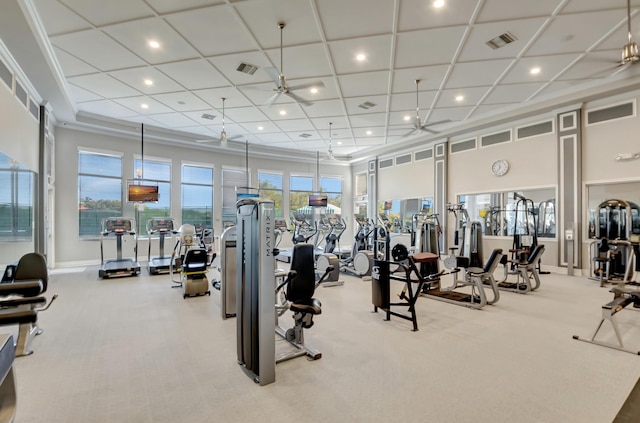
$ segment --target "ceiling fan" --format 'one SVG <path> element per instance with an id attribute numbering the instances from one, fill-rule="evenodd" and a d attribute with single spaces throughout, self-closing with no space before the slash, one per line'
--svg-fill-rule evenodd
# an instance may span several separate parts
<path id="1" fill-rule="evenodd" d="M 331 133 L 332 122 L 329 122 L 329 145 L 327 153 L 327 157 L 326 160 L 335 161 L 345 161 L 335 155 L 332 149 L 332 131 Z M 346 160 L 349 157 L 345 157 Z"/>
<path id="2" fill-rule="evenodd" d="M 403 136 L 408 136 L 421 131 L 428 132 L 434 134 L 440 133 L 439 131 L 433 130 L 428 127 L 442 123 L 446 123 L 452 120 L 448 119 L 435 122 L 423 123 L 420 117 L 419 102 L 419 83 L 421 82 L 420 78 L 415 80 L 416 88 L 416 113 L 415 120 L 413 125 L 413 129 Z"/>
<path id="3" fill-rule="evenodd" d="M 213 139 L 197 140 L 197 142 L 202 143 L 206 143 L 215 141 L 219 141 L 222 143 L 226 143 L 227 140 L 232 140 L 240 137 L 240 135 L 236 135 L 229 138 L 228 139 L 227 134 L 225 130 L 225 104 L 226 98 L 222 97 L 222 130 L 218 139 Z"/>
<path id="4" fill-rule="evenodd" d="M 638 48 L 637 44 L 633 41 L 632 37 L 631 26 L 631 15 L 630 0 L 627 0 L 627 20 L 628 42 L 624 46 L 622 52 L 622 64 L 626 64 L 628 63 L 632 64 L 640 61 L 640 57 L 638 54 Z"/>
<path id="5" fill-rule="evenodd" d="M 271 106 L 279 96 L 283 94 L 291 98 L 301 104 L 308 106 L 312 105 L 313 103 L 304 99 L 291 91 L 299 90 L 314 87 L 322 88 L 325 84 L 321 81 L 319 81 L 293 86 L 288 86 L 286 78 L 284 74 L 283 65 L 283 29 L 285 25 L 284 21 L 277 24 L 280 29 L 280 71 L 274 68 L 264 68 L 276 85 L 277 86 L 273 90 L 275 93 L 269 98 L 265 104 L 267 106 Z"/>

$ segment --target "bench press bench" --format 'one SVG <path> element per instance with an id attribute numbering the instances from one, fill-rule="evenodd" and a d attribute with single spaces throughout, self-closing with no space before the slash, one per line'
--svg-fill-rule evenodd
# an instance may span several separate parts
<path id="1" fill-rule="evenodd" d="M 640 351 L 636 350 L 632 350 L 625 348 L 622 339 L 615 315 L 631 304 L 636 308 L 640 307 L 640 290 L 636 289 L 630 289 L 622 287 L 617 287 L 610 290 L 614 293 L 614 299 L 602 306 L 602 316 L 598 325 L 590 339 L 582 338 L 576 335 L 573 336 L 573 339 L 627 352 L 640 356 Z M 613 328 L 618 342 L 618 345 L 609 342 L 599 341 L 595 339 L 602 326 L 605 321 L 610 321 Z"/>

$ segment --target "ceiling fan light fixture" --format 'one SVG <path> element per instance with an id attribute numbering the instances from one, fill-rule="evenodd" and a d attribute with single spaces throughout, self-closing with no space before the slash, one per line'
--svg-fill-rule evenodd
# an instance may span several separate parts
<path id="1" fill-rule="evenodd" d="M 635 63 L 640 61 L 640 57 L 638 54 L 638 45 L 633 41 L 631 41 L 625 45 L 622 52 L 622 63 Z"/>

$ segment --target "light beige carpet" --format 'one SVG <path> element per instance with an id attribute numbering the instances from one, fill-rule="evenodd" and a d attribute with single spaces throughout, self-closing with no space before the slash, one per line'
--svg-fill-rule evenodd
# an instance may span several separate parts
<path id="1" fill-rule="evenodd" d="M 99 281 L 95 267 L 80 273 L 52 274 L 48 296 L 58 292 L 59 298 L 49 311 L 38 315 L 45 332 L 33 341 L 34 355 L 16 359 L 18 403 L 17 422 L 294 422 L 514 422 L 611 423 L 640 375 L 640 357 L 572 340 L 572 335 L 589 336 L 600 318 L 600 307 L 612 294 L 586 278 L 543 275 L 541 290 L 527 295 L 503 293 L 499 304 L 478 311 L 422 298 L 417 301 L 419 332 L 411 332 L 411 322 L 395 318 L 386 323 L 382 313 L 372 314 L 370 283 L 345 275 L 345 286 L 318 289 L 315 296 L 323 302 L 323 313 L 315 318 L 316 325 L 306 332 L 306 341 L 324 353 L 322 359 L 311 362 L 302 357 L 276 366 L 276 383 L 258 387 L 243 373 L 236 362 L 236 319 L 220 319 L 220 294 L 183 300 L 180 289 L 171 289 L 168 275 L 146 276 Z M 640 349 L 640 314 L 626 310 L 619 313 L 622 331 L 629 345 Z M 292 320 L 288 315 L 281 320 L 288 325 Z"/>

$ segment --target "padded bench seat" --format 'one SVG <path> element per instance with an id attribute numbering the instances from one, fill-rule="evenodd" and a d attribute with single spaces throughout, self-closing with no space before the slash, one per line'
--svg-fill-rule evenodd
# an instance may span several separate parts
<path id="1" fill-rule="evenodd" d="M 37 311 L 33 310 L 27 310 L 25 311 L 21 311 L 9 313 L 0 313 L 0 325 L 24 324 L 25 323 L 35 323 L 37 320 Z"/>
<path id="2" fill-rule="evenodd" d="M 43 282 L 40 280 L 27 280 L 29 281 L 24 281 L 9 283 L 0 284 L 0 296 L 18 295 L 26 297 L 35 297 L 41 295 L 43 292 Z"/>

